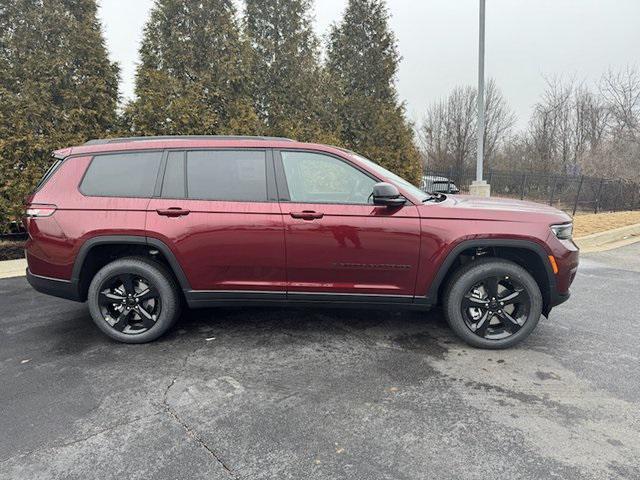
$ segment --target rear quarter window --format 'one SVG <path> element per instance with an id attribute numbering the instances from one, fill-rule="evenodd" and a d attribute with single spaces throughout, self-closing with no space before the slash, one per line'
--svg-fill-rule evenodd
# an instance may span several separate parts
<path id="1" fill-rule="evenodd" d="M 151 197 L 153 194 L 162 157 L 162 152 L 133 152 L 131 153 L 122 153 L 98 155 L 93 158 L 80 185 L 80 190 L 83 194 L 91 196 L 145 197 Z"/>
<path id="2" fill-rule="evenodd" d="M 42 177 L 36 185 L 33 191 L 35 192 L 41 189 L 45 184 L 53 175 L 64 161 L 61 159 L 55 159 L 51 165 L 46 171 Z"/>

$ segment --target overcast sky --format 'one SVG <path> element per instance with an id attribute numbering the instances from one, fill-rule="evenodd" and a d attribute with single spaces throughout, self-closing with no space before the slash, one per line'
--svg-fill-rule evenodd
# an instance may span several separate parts
<path id="1" fill-rule="evenodd" d="M 640 67 L 640 0 L 487 0 L 486 43 L 486 76 L 495 78 L 517 115 L 519 127 L 525 126 L 531 110 L 544 87 L 544 76 L 557 75 L 582 79 L 593 84 L 607 68 L 619 69 L 631 64 Z M 396 34 L 402 58 L 397 83 L 401 99 L 406 102 L 409 119 L 419 121 L 430 103 L 443 97 L 456 85 L 477 83 L 478 0 L 388 0 L 392 28 Z M 133 97 L 135 69 L 143 27 L 154 0 L 99 0 L 101 18 L 111 58 L 119 63 L 121 68 L 121 94 L 126 100 Z M 332 23 L 339 20 L 348 0 L 315 0 L 315 31 L 323 37 Z"/>

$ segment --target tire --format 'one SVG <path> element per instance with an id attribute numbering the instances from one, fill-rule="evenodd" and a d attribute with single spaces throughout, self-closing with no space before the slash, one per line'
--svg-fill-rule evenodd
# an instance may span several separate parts
<path id="1" fill-rule="evenodd" d="M 487 349 L 502 349 L 512 347 L 527 338 L 537 325 L 542 312 L 543 302 L 539 286 L 535 280 L 525 269 L 511 261 L 494 258 L 485 258 L 468 263 L 456 271 L 450 281 L 444 298 L 443 307 L 447 321 L 457 336 L 471 346 Z"/>
<path id="2" fill-rule="evenodd" d="M 126 257 L 111 262 L 98 271 L 90 283 L 88 294 L 89 309 L 93 320 L 100 330 L 112 339 L 125 343 L 146 343 L 157 339 L 174 325 L 180 314 L 180 299 L 178 287 L 171 273 L 161 263 L 142 257 Z"/>

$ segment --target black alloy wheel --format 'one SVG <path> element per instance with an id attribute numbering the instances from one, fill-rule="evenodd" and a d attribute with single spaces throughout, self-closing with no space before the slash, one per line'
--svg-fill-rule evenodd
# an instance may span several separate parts
<path id="1" fill-rule="evenodd" d="M 125 334 L 134 335 L 146 332 L 155 325 L 160 314 L 162 306 L 161 298 L 157 289 L 148 279 L 129 273 L 125 273 L 106 279 L 102 284 L 99 290 L 99 304 L 101 313 L 105 321 L 114 329 Z"/>
<path id="2" fill-rule="evenodd" d="M 446 318 L 453 331 L 463 340 L 474 347 L 492 349 L 508 348 L 517 344 L 529 336 L 539 322 L 544 306 L 541 289 L 536 280 L 524 267 L 504 258 L 487 257 L 470 261 L 458 268 L 446 284 L 443 301 L 443 307 Z"/>
<path id="3" fill-rule="evenodd" d="M 125 343 L 143 343 L 155 340 L 169 330 L 179 318 L 181 307 L 181 300 L 179 287 L 174 277 L 167 267 L 154 259 L 146 257 L 125 257 L 113 261 L 100 269 L 91 280 L 87 296 L 87 300 L 92 319 L 101 331 L 114 340 Z"/>
<path id="4" fill-rule="evenodd" d="M 493 340 L 506 338 L 516 333 L 523 327 L 529 316 L 531 302 L 528 293 L 522 284 L 508 275 L 502 276 L 490 276 L 475 284 L 464 296 L 461 303 L 462 314 L 466 325 L 474 333 L 483 338 Z"/>

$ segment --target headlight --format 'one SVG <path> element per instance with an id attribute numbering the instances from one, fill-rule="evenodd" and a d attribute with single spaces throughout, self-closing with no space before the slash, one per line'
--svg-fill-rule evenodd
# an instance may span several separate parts
<path id="1" fill-rule="evenodd" d="M 563 240 L 569 240 L 572 238 L 573 228 L 573 223 L 565 223 L 567 224 L 551 225 L 551 229 L 557 238 Z"/>

